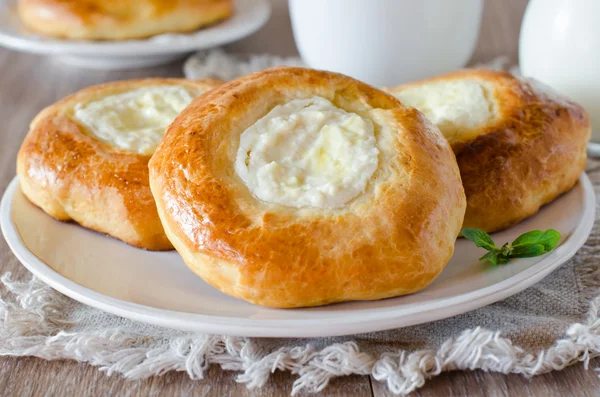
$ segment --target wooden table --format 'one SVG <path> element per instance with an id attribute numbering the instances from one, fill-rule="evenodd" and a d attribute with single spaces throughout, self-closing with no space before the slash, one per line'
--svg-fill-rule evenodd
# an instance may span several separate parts
<path id="1" fill-rule="evenodd" d="M 0 396 L 115 396 L 239 396 L 244 395 L 289 396 L 294 378 L 287 373 L 276 373 L 269 384 L 260 390 L 248 392 L 245 386 L 235 383 L 235 375 L 212 368 L 204 381 L 191 381 L 184 373 L 173 373 L 140 381 L 130 381 L 117 376 L 108 377 L 90 365 L 67 361 L 48 362 L 37 358 L 16 358 L 0 357 Z M 43 107 L 72 92 L 89 85 L 111 80 L 152 76 L 181 76 L 181 62 L 157 68 L 128 71 L 94 71 L 71 68 L 51 59 L 0 50 L 0 192 L 3 192 L 15 173 L 15 157 L 30 120 Z M 481 372 L 459 372 L 443 374 L 432 380 L 414 395 L 429 396 L 439 395 L 446 396 L 600 396 L 600 381 L 594 371 L 586 371 L 580 364 L 560 372 L 551 373 L 529 380 L 517 375 L 508 376 Z M 472 62 L 485 61 L 502 54 L 508 55 L 512 61 L 516 61 L 519 28 L 526 0 L 487 0 L 480 41 Z M 253 36 L 229 47 L 237 51 L 254 52 L 269 52 L 287 55 L 296 54 L 287 14 L 286 0 L 274 0 L 273 17 L 264 29 Z M 384 385 L 366 376 L 354 376 L 335 379 L 320 396 L 391 396 Z M 4 240 L 0 238 L 0 274 L 10 270 L 17 277 L 28 277 L 27 272 L 10 252 Z M 593 368 L 600 365 L 598 359 L 593 362 Z"/>

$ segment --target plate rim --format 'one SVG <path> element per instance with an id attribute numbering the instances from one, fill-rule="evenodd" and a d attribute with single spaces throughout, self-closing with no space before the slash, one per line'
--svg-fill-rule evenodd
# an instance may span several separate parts
<path id="1" fill-rule="evenodd" d="M 267 0 L 235 0 L 237 8 L 245 11 L 228 19 L 217 23 L 213 26 L 205 27 L 189 33 L 172 33 L 181 37 L 169 42 L 165 42 L 154 40 L 158 35 L 143 39 L 136 39 L 117 41 L 81 41 L 55 38 L 35 39 L 22 34 L 6 32 L 0 29 L 0 45 L 10 49 L 22 52 L 46 55 L 78 56 L 100 58 L 114 56 L 131 57 L 132 52 L 138 57 L 164 55 L 198 51 L 237 41 L 254 33 L 262 27 L 270 18 L 272 11 L 271 3 Z M 10 5 L 10 0 L 0 0 L 0 5 Z M 210 38 L 220 31 L 220 35 Z M 245 4 L 245 8 L 238 5 Z"/>
<path id="2" fill-rule="evenodd" d="M 420 303 L 419 307 L 423 309 L 398 316 L 398 306 L 365 309 L 357 321 L 356 316 L 328 318 L 326 324 L 322 319 L 251 319 L 182 312 L 143 305 L 111 297 L 82 286 L 57 272 L 41 260 L 25 246 L 12 220 L 11 212 L 15 193 L 19 187 L 18 176 L 13 178 L 3 195 L 0 205 L 0 228 L 9 247 L 21 264 L 42 281 L 59 292 L 79 302 L 118 316 L 159 326 L 183 330 L 235 336 L 258 337 L 317 337 L 338 336 L 377 331 L 414 325 L 439 320 L 470 311 L 509 297 L 536 283 L 570 259 L 586 241 L 594 225 L 596 200 L 594 189 L 586 173 L 582 173 L 578 182 L 583 190 L 583 209 L 580 221 L 565 242 L 534 265 L 495 284 L 449 298 L 433 300 L 425 304 Z"/>

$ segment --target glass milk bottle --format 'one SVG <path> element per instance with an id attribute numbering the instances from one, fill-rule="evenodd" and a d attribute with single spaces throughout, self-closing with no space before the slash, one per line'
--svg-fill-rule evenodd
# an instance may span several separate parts
<path id="1" fill-rule="evenodd" d="M 590 114 L 592 125 L 592 141 L 588 147 L 588 152 L 595 157 L 600 157 L 600 0 L 530 0 L 526 10 L 520 34 L 519 57 L 521 71 L 524 76 L 536 78 L 581 104 Z"/>

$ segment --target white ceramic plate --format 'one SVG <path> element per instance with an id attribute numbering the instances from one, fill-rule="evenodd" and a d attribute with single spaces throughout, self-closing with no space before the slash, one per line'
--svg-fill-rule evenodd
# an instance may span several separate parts
<path id="1" fill-rule="evenodd" d="M 75 300 L 123 317 L 172 328 L 230 335 L 274 337 L 312 337 L 362 333 L 412 325 L 445 318 L 472 310 L 510 296 L 537 282 L 575 254 L 590 233 L 595 217 L 595 198 L 592 185 L 584 173 L 572 190 L 544 208 L 535 216 L 506 231 L 494 234 L 496 243 L 504 243 L 529 230 L 554 228 L 563 234 L 560 245 L 552 252 L 542 257 L 515 260 L 504 266 L 493 266 L 477 260 L 485 252 L 462 238 L 457 241 L 455 255 L 440 276 L 426 289 L 413 295 L 377 301 L 351 302 L 307 309 L 271 309 L 257 306 L 221 293 L 193 274 L 185 265 L 176 252 L 151 252 L 134 248 L 109 237 L 85 229 L 75 224 L 56 221 L 31 204 L 20 191 L 17 177 L 13 180 L 4 195 L 0 208 L 0 224 L 6 240 L 17 257 L 30 271 L 52 287 Z"/>
<path id="2" fill-rule="evenodd" d="M 190 52 L 210 48 L 238 40 L 251 34 L 264 25 L 270 16 L 271 7 L 269 0 L 235 0 L 235 12 L 232 17 L 224 21 L 189 34 L 164 34 L 141 40 L 105 41 L 65 40 L 41 36 L 30 31 L 23 25 L 17 13 L 15 0 L 0 0 L 0 45 L 19 51 L 58 56 L 62 61 L 84 67 L 100 69 L 124 69 L 155 65 L 168 62 Z"/>

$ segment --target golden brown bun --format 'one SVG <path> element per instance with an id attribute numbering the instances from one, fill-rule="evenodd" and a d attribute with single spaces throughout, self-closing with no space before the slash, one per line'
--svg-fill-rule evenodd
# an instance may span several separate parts
<path id="1" fill-rule="evenodd" d="M 150 156 L 122 150 L 84 133 L 85 129 L 72 119 L 73 109 L 76 104 L 89 102 L 110 95 L 150 85 L 164 84 L 181 85 L 199 94 L 219 84 L 217 80 L 197 81 L 178 79 L 142 79 L 107 83 L 82 90 L 46 108 L 32 121 L 29 132 L 22 145 L 17 158 L 17 172 L 23 193 L 33 203 L 55 218 L 64 221 L 72 220 L 86 227 L 112 236 L 135 246 L 152 250 L 167 250 L 173 248 L 163 230 L 149 186 L 147 166 Z"/>
<path id="2" fill-rule="evenodd" d="M 467 209 L 463 227 L 473 227 L 492 232 L 507 228 L 536 213 L 542 205 L 550 202 L 573 187 L 584 169 L 586 161 L 586 146 L 590 136 L 589 116 L 581 106 L 559 95 L 540 83 L 530 80 L 520 80 L 507 73 L 487 70 L 467 69 L 394 88 L 388 90 L 407 103 L 402 93 L 411 88 L 445 82 L 474 81 L 482 85 L 494 117 L 477 125 L 461 128 L 460 123 L 445 129 L 438 124 L 449 141 L 456 155 L 467 198 Z M 448 108 L 455 105 L 451 102 L 447 102 Z"/>
<path id="3" fill-rule="evenodd" d="M 166 233 L 189 267 L 206 281 L 226 293 L 261 305 L 284 308 L 321 305 L 340 301 L 381 299 L 415 292 L 427 286 L 442 270 L 451 257 L 465 210 L 465 198 L 453 152 L 437 129 L 415 110 L 404 106 L 392 96 L 343 75 L 307 69 L 286 67 L 270 69 L 234 80 L 193 101 L 172 123 L 150 162 L 150 184 Z M 296 208 L 258 201 L 236 174 L 234 163 L 241 133 L 276 106 L 297 99 L 306 99 L 319 95 L 347 111 L 357 112 L 374 122 L 379 151 L 379 165 L 364 192 L 338 209 Z M 379 118 L 364 115 L 371 109 L 378 109 Z"/>
<path id="4" fill-rule="evenodd" d="M 188 32 L 229 17 L 233 11 L 233 0 L 138 0 L 134 1 L 108 0 L 19 0 L 18 5 L 19 15 L 26 26 L 36 32 L 46 35 L 71 39 L 100 40 L 118 40 L 144 38 L 163 33 Z"/>

